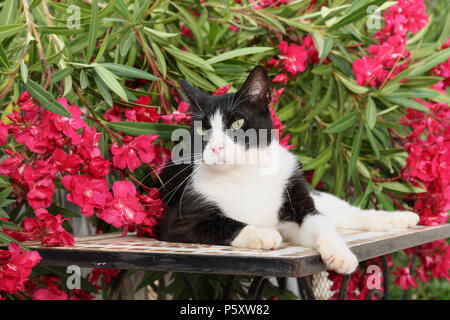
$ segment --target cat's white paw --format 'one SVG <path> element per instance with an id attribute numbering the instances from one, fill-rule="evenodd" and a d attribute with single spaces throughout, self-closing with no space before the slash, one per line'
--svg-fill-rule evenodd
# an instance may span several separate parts
<path id="1" fill-rule="evenodd" d="M 372 216 L 375 220 L 367 226 L 366 230 L 373 231 L 387 231 L 401 229 L 406 229 L 415 226 L 420 220 L 419 216 L 415 213 L 407 211 L 388 212 L 386 211 L 374 211 L 367 214 Z"/>
<path id="2" fill-rule="evenodd" d="M 267 228 L 261 228 L 253 226 L 245 226 L 241 231 L 237 237 L 232 241 L 231 245 L 237 247 L 242 247 L 254 249 L 274 249 L 280 246 L 282 238 L 279 232 L 273 229 Z"/>
<path id="3" fill-rule="evenodd" d="M 342 274 L 348 274 L 352 273 L 356 269 L 358 265 L 358 261 L 356 257 L 346 245 L 344 242 L 329 238 L 325 236 L 317 239 L 317 245 L 316 250 L 320 253 L 322 260 L 327 267 L 328 268 Z"/>

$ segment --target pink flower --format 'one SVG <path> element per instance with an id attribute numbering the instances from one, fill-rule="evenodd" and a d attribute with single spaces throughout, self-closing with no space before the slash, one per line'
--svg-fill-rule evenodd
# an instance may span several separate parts
<path id="1" fill-rule="evenodd" d="M 102 288 L 99 284 L 100 277 L 103 276 L 104 280 L 103 283 L 103 287 L 105 287 L 110 283 L 111 279 L 117 277 L 118 273 L 119 275 L 119 270 L 115 269 L 107 269 L 93 268 L 90 273 L 86 276 L 86 279 L 92 284 L 99 289 Z"/>
<path id="2" fill-rule="evenodd" d="M 180 25 L 180 30 L 182 35 L 192 38 L 194 38 L 193 34 L 192 33 L 191 29 L 188 28 L 183 25 Z"/>
<path id="3" fill-rule="evenodd" d="M 388 68 L 392 68 L 398 61 L 409 57 L 410 53 L 406 47 L 406 41 L 401 36 L 395 35 L 390 37 L 380 45 L 369 45 L 368 51 L 372 54 L 374 59 L 381 63 L 384 67 Z"/>
<path id="4" fill-rule="evenodd" d="M 98 217 L 110 224 L 118 228 L 132 224 L 141 224 L 146 216 L 145 209 L 139 201 L 135 186 L 130 181 L 124 180 L 126 181 L 116 181 L 112 186 L 114 198 L 111 205 L 104 209 L 98 212 Z"/>
<path id="5" fill-rule="evenodd" d="M 277 104 L 281 96 L 285 89 L 286 88 L 281 88 L 279 89 L 273 88 L 271 98 L 272 96 L 271 103 L 270 101 L 269 106 L 273 106 Z"/>
<path id="6" fill-rule="evenodd" d="M 289 44 L 285 41 L 280 42 L 278 47 L 281 52 L 280 58 L 282 61 L 282 66 L 284 71 L 290 73 L 294 78 L 298 72 L 303 72 L 306 68 L 306 64 L 308 56 L 306 49 L 302 46 L 299 46 L 295 44 Z"/>
<path id="7" fill-rule="evenodd" d="M 370 58 L 364 55 L 361 59 L 358 59 L 353 62 L 353 72 L 355 75 L 357 84 L 360 85 L 375 86 L 377 81 L 382 82 L 387 74 L 387 71 L 382 69 L 381 63 L 374 59 Z"/>
<path id="8" fill-rule="evenodd" d="M 227 93 L 232 86 L 231 84 L 227 85 L 226 85 L 219 88 L 211 95 L 222 95 Z"/>
<path id="9" fill-rule="evenodd" d="M 67 200 L 81 207 L 81 212 L 88 217 L 92 216 L 94 212 L 94 208 L 102 209 L 110 203 L 112 196 L 108 189 L 108 182 L 104 179 L 97 179 L 79 175 L 80 176 L 74 176 L 66 175 L 61 180 L 61 182 L 66 189 L 72 193 L 67 194 Z"/>
<path id="10" fill-rule="evenodd" d="M 170 124 L 185 124 L 189 125 L 191 121 L 191 114 L 187 112 L 189 107 L 189 103 L 180 100 L 177 110 L 171 114 L 167 115 L 163 115 L 161 118 L 163 122 Z"/>
<path id="11" fill-rule="evenodd" d="M 124 145 L 120 146 L 114 142 L 111 148 L 113 166 L 117 168 L 122 169 L 128 168 L 132 172 L 137 168 L 141 166 L 141 161 L 144 163 L 150 163 L 155 157 L 155 151 L 153 143 L 158 137 L 158 135 L 148 135 L 146 136 L 141 136 L 133 138 L 134 137 L 127 136 L 123 138 Z"/>
<path id="12" fill-rule="evenodd" d="M 101 132 L 96 132 L 96 127 L 91 128 L 86 126 L 83 130 L 80 143 L 76 147 L 76 153 L 82 156 L 87 159 L 92 159 L 102 155 L 98 146 L 98 142 L 101 136 Z"/>
<path id="13" fill-rule="evenodd" d="M 51 118 L 57 130 L 63 132 L 65 136 L 71 138 L 71 143 L 76 145 L 80 143 L 80 137 L 77 131 L 78 130 L 83 128 L 87 126 L 84 121 L 80 118 L 81 114 L 80 110 L 77 106 L 73 105 L 69 106 L 66 98 L 62 98 L 58 99 L 61 104 L 66 107 L 73 118 L 69 118 L 52 113 L 51 114 Z"/>
<path id="14" fill-rule="evenodd" d="M 0 145 L 5 145 L 7 143 L 8 135 L 8 126 L 6 125 L 1 121 L 0 122 Z"/>
<path id="15" fill-rule="evenodd" d="M 61 290 L 56 291 L 43 288 L 42 288 L 40 289 L 39 289 L 33 294 L 32 299 L 35 300 L 68 300 L 68 296 L 67 293 Z"/>
<path id="16" fill-rule="evenodd" d="M 33 209 L 46 208 L 50 206 L 52 202 L 53 196 L 55 189 L 55 185 L 53 181 L 53 173 L 49 170 L 54 170 L 44 166 L 39 170 L 34 169 L 30 166 L 26 166 L 24 172 L 24 179 L 28 186 L 29 190 L 27 194 L 27 198 L 28 202 Z"/>
<path id="17" fill-rule="evenodd" d="M 106 111 L 103 116 L 106 120 L 111 122 L 116 121 L 122 121 L 122 118 L 123 110 L 121 107 L 117 106 L 114 105 L 114 106 Z"/>
<path id="18" fill-rule="evenodd" d="M 281 73 L 277 75 L 271 80 L 274 82 L 282 82 L 285 86 L 288 83 L 289 79 L 287 75 L 282 73 Z"/>
<path id="19" fill-rule="evenodd" d="M 111 163 L 107 160 L 105 159 L 101 156 L 97 156 L 89 161 L 88 165 L 84 167 L 83 168 L 82 172 L 89 174 L 91 177 L 98 178 L 102 178 L 107 175 L 108 175 L 110 170 L 109 169 Z"/>
<path id="20" fill-rule="evenodd" d="M 25 218 L 22 223 L 23 231 L 27 236 L 27 240 L 40 240 L 42 245 L 49 246 L 74 246 L 74 237 L 66 231 L 62 226 L 62 223 L 69 219 L 65 219 L 59 214 L 55 217 L 45 209 L 37 209 L 35 212 L 37 218 L 31 217 Z"/>
<path id="21" fill-rule="evenodd" d="M 417 288 L 417 283 L 410 273 L 409 268 L 410 267 L 406 267 L 400 268 L 402 267 L 397 267 L 397 269 L 394 273 L 397 277 L 394 283 L 395 285 L 399 285 L 401 286 L 403 290 L 409 290 L 411 286 L 415 288 Z"/>
<path id="22" fill-rule="evenodd" d="M 160 119 L 161 115 L 158 113 L 156 108 L 152 107 L 146 107 L 135 105 L 132 109 L 128 108 L 125 109 L 124 113 L 127 121 L 150 122 L 156 122 Z M 148 96 L 140 96 L 136 102 L 136 104 L 143 105 L 150 105 L 152 99 Z"/>
<path id="23" fill-rule="evenodd" d="M 15 243 L 11 242 L 8 248 L 8 251 L 0 250 L 0 291 L 12 294 L 18 291 L 22 291 L 25 289 L 24 285 L 34 266 L 38 264 L 41 258 L 38 252 L 34 251 L 22 251 L 21 247 Z"/>
<path id="24" fill-rule="evenodd" d="M 61 148 L 57 148 L 53 153 L 51 157 L 58 171 L 67 173 L 72 174 L 76 174 L 80 168 L 83 163 L 83 161 L 79 155 L 77 154 L 73 154 L 67 155 L 65 151 Z"/>

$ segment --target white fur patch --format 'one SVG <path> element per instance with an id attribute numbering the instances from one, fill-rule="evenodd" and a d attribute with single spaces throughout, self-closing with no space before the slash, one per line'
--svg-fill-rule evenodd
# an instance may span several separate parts
<path id="1" fill-rule="evenodd" d="M 325 265 L 329 268 L 339 273 L 346 274 L 352 273 L 358 265 L 358 261 L 356 257 L 350 250 L 342 239 L 338 234 L 329 218 L 320 214 L 310 215 L 305 217 L 301 226 L 292 222 L 287 222 L 279 224 L 279 229 L 284 238 L 299 244 L 316 249 L 319 253 Z"/>
<path id="2" fill-rule="evenodd" d="M 279 211 L 283 203 L 283 196 L 287 181 L 298 168 L 295 156 L 290 153 L 274 141 L 267 148 L 246 150 L 246 156 L 257 151 L 260 161 L 255 164 L 235 164 L 231 166 L 215 165 L 197 165 L 193 168 L 195 173 L 192 179 L 193 189 L 207 199 L 218 205 L 227 217 L 255 226 L 277 228 Z M 265 163 L 278 164 L 270 170 L 266 170 Z"/>
<path id="3" fill-rule="evenodd" d="M 279 232 L 273 229 L 269 228 L 260 228 L 249 225 L 242 229 L 238 236 L 234 239 L 231 245 L 237 247 L 242 247 L 254 249 L 273 249 L 278 248 L 282 241 L 282 238 Z"/>
<path id="4" fill-rule="evenodd" d="M 371 231 L 384 231 L 400 229 L 405 229 L 416 225 L 419 221 L 419 216 L 413 212 L 403 211 L 395 211 L 391 212 L 379 210 L 363 210 L 357 207 L 352 206 L 348 203 L 331 194 L 321 192 L 311 194 L 315 204 L 316 209 L 323 214 L 330 217 L 336 227 L 342 228 L 357 229 Z"/>

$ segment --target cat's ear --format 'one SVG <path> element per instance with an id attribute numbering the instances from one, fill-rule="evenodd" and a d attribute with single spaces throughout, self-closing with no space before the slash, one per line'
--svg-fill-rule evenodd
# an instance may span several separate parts
<path id="1" fill-rule="evenodd" d="M 271 100 L 270 89 L 270 84 L 268 75 L 264 67 L 260 66 L 256 66 L 251 72 L 248 77 L 241 89 L 237 93 L 236 91 L 235 97 L 238 97 L 242 101 L 246 99 L 256 104 L 264 106 L 268 104 Z"/>
<path id="2" fill-rule="evenodd" d="M 203 101 L 204 99 L 208 97 L 208 95 L 204 93 L 190 84 L 190 83 L 184 80 L 180 80 L 180 84 L 184 92 L 191 103 L 191 105 L 197 105 Z"/>

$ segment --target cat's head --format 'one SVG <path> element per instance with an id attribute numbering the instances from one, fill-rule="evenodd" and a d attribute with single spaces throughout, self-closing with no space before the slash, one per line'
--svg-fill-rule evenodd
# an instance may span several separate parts
<path id="1" fill-rule="evenodd" d="M 236 92 L 223 95 L 210 96 L 194 87 L 186 81 L 181 81 L 180 83 L 190 103 L 192 114 L 192 121 L 190 129 L 192 143 L 201 145 L 201 149 L 195 147 L 198 156 L 201 151 L 203 162 L 212 167 L 225 167 L 237 164 L 241 164 L 249 161 L 249 154 L 268 147 L 272 141 L 274 128 L 268 105 L 271 101 L 270 92 L 270 83 L 266 70 L 261 66 L 257 66 L 251 72 L 242 87 Z"/>

